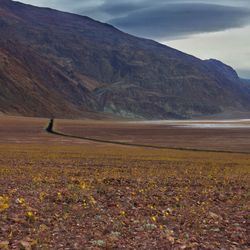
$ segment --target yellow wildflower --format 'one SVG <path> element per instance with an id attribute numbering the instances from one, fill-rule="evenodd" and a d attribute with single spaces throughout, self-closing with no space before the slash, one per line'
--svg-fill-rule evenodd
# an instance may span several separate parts
<path id="1" fill-rule="evenodd" d="M 155 223 L 157 221 L 157 217 L 156 216 L 152 216 L 151 218 Z"/>
<path id="2" fill-rule="evenodd" d="M 121 211 L 120 213 L 123 217 L 124 215 L 125 217 L 126 213 L 125 211 Z"/>
<path id="3" fill-rule="evenodd" d="M 5 210 L 9 208 L 10 207 L 9 202 L 9 197 L 5 195 L 1 196 L 0 197 L 0 212 Z"/>
<path id="4" fill-rule="evenodd" d="M 85 182 L 81 182 L 80 184 L 80 188 L 83 190 L 88 189 L 88 186 Z"/>
<path id="5" fill-rule="evenodd" d="M 91 196 L 90 198 L 90 202 L 93 206 L 94 205 L 97 203 L 95 199 L 93 199 L 95 198 Z"/>
<path id="6" fill-rule="evenodd" d="M 46 195 L 46 193 L 45 192 L 41 192 L 39 195 L 40 202 L 41 201 L 43 201 Z"/>
<path id="7" fill-rule="evenodd" d="M 86 208 L 87 207 L 87 203 L 85 199 L 83 201 L 83 207 Z"/>
<path id="8" fill-rule="evenodd" d="M 35 216 L 33 212 L 32 211 L 28 211 L 26 214 L 26 218 L 30 221 L 34 221 L 35 220 Z"/>
<path id="9" fill-rule="evenodd" d="M 59 192 L 58 191 L 57 196 L 59 200 L 63 200 L 61 199 L 63 198 L 61 193 Z"/>

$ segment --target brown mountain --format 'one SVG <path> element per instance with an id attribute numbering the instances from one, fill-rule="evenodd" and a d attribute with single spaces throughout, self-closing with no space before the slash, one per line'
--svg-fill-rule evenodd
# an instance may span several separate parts
<path id="1" fill-rule="evenodd" d="M 122 116 L 155 119 L 192 117 L 196 115 L 211 114 L 233 111 L 250 111 L 250 94 L 233 69 L 216 60 L 204 61 L 153 41 L 135 37 L 120 31 L 110 25 L 98 22 L 86 17 L 62 12 L 46 8 L 40 8 L 7 0 L 0 0 L 0 112 L 33 116 L 82 117 L 91 112 L 107 112 Z"/>

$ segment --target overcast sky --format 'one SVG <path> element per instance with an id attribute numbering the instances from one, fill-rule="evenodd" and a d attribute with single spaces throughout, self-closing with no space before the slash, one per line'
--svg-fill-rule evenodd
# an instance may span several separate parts
<path id="1" fill-rule="evenodd" d="M 93 18 L 101 21 L 110 23 L 124 31 L 135 35 L 153 39 L 170 46 L 204 59 L 211 58 L 216 58 L 234 67 L 242 77 L 246 77 L 250 78 L 250 0 L 22 0 L 22 2 L 39 6 L 44 6 L 89 16 Z"/>

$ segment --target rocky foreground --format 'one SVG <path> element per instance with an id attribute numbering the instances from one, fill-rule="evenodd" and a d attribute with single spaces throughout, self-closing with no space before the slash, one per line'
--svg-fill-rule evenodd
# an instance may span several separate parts
<path id="1" fill-rule="evenodd" d="M 250 245 L 249 230 L 249 205 L 250 163 L 248 155 L 237 154 L 188 152 L 182 151 L 144 149 L 109 146 L 94 144 L 79 145 L 13 144 L 0 144 L 0 249 L 187 249 L 249 249 Z"/>

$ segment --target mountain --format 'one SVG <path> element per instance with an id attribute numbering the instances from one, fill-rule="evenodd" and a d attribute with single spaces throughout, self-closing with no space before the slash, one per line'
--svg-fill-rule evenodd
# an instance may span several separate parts
<path id="1" fill-rule="evenodd" d="M 250 93 L 232 68 L 216 60 L 208 60 L 204 61 L 153 41 L 132 36 L 122 32 L 110 25 L 93 20 L 88 17 L 62 12 L 46 8 L 40 8 L 8 0 L 0 0 L 0 112 L 33 116 L 83 117 L 88 113 L 97 112 L 101 113 L 105 112 L 125 117 L 153 119 L 182 118 L 187 118 L 199 115 L 215 114 L 231 111 L 250 111 Z"/>
<path id="2" fill-rule="evenodd" d="M 242 79 L 243 82 L 244 80 L 244 82 L 249 84 L 250 83 L 250 79 Z"/>

